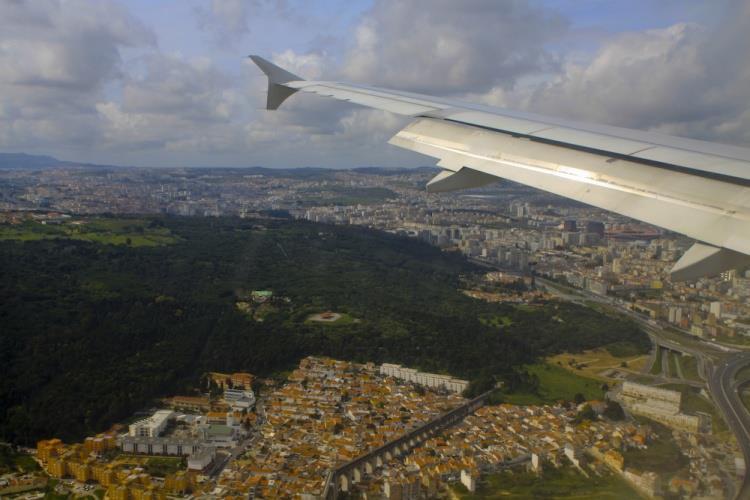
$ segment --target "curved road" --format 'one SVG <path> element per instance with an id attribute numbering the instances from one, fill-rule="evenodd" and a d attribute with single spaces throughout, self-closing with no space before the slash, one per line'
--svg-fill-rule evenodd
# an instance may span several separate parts
<path id="1" fill-rule="evenodd" d="M 707 380 L 710 392 L 715 402 L 723 414 L 730 428 L 735 435 L 742 451 L 746 467 L 750 460 L 750 414 L 740 399 L 735 382 L 737 373 L 744 367 L 750 365 L 750 353 L 736 353 L 726 357 L 719 361 L 715 365 L 709 364 L 707 368 Z M 750 476 L 746 472 L 744 479 L 736 496 L 739 499 L 750 499 Z"/>

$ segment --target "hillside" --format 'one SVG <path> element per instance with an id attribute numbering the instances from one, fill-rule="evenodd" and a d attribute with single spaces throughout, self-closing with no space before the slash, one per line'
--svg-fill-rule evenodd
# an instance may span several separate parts
<path id="1" fill-rule="evenodd" d="M 57 167 L 67 163 L 50 156 L 38 155 L 31 155 L 23 153 L 0 153 L 0 169 L 35 169 Z"/>

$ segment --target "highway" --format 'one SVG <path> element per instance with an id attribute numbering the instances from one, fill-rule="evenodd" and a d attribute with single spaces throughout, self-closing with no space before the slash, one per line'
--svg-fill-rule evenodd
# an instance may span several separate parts
<path id="1" fill-rule="evenodd" d="M 741 369 L 750 365 L 750 351 L 724 346 L 693 337 L 686 333 L 676 333 L 665 331 L 655 323 L 623 307 L 611 298 L 599 296 L 585 290 L 563 287 L 556 283 L 536 277 L 536 281 L 558 297 L 584 305 L 592 301 L 608 306 L 638 322 L 650 337 L 654 345 L 695 356 L 698 361 L 699 374 L 706 380 L 706 386 L 711 397 L 729 427 L 735 436 L 743 456 L 745 464 L 750 464 L 750 414 L 739 397 L 736 376 Z M 745 473 L 737 492 L 731 484 L 728 498 L 733 499 L 750 500 L 750 474 Z M 666 356 L 662 356 L 662 369 L 667 368 Z M 655 351 L 651 356 L 652 363 L 656 361 Z"/>
<path id="2" fill-rule="evenodd" d="M 750 415 L 739 397 L 735 381 L 737 373 L 744 367 L 750 365 L 750 353 L 740 352 L 725 357 L 714 365 L 710 363 L 707 369 L 709 392 L 722 413 L 726 422 L 736 437 L 744 458 L 745 464 L 750 463 Z M 750 476 L 746 473 L 736 497 L 740 499 L 750 499 Z"/>

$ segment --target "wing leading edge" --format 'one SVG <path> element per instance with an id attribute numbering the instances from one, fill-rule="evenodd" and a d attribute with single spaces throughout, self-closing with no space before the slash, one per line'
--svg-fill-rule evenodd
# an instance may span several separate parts
<path id="1" fill-rule="evenodd" d="M 277 109 L 283 101 L 298 91 L 316 94 L 413 117 L 414 121 L 394 136 L 389 143 L 436 158 L 443 171 L 426 185 L 429 192 L 441 192 L 480 186 L 505 178 L 618 213 L 686 235 L 698 241 L 672 269 L 672 280 L 693 279 L 750 263 L 750 150 L 622 128 L 584 124 L 423 95 L 339 82 L 305 81 L 258 56 L 250 56 L 269 78 L 267 109 Z"/>

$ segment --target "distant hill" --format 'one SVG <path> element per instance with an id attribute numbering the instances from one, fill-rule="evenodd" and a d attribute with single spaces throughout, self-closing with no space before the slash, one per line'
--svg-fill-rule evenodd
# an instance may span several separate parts
<path id="1" fill-rule="evenodd" d="M 72 163 L 59 160 L 51 156 L 39 155 L 31 155 L 23 153 L 0 153 L 0 169 L 30 169 L 51 168 L 70 165 Z"/>
<path id="2" fill-rule="evenodd" d="M 358 167 L 350 169 L 354 172 L 365 174 L 387 176 L 420 173 L 434 173 L 440 169 L 438 167 L 422 166 L 413 168 L 403 167 Z"/>
<path id="3" fill-rule="evenodd" d="M 286 178 L 293 177 L 307 179 L 331 179 L 338 172 L 343 170 L 321 167 L 275 168 L 256 166 L 248 167 L 186 167 L 189 176 L 218 175 L 227 174 L 258 175 L 274 178 Z M 83 167 L 106 168 L 119 168 L 114 165 L 103 165 L 68 161 L 60 160 L 54 157 L 45 155 L 32 155 L 24 153 L 0 153 L 0 170 L 19 169 L 40 169 L 78 166 Z M 350 169 L 343 169 L 357 173 L 386 176 L 420 172 L 435 172 L 435 167 L 402 168 L 394 167 L 355 167 Z"/>
<path id="4" fill-rule="evenodd" d="M 189 167 L 185 169 L 193 176 L 227 174 L 258 175 L 275 178 L 287 178 L 291 177 L 308 179 L 319 178 L 331 178 L 337 173 L 348 171 L 361 174 L 388 176 L 412 173 L 434 173 L 439 169 L 435 167 L 356 167 L 345 169 L 340 169 L 321 167 L 306 167 L 274 168 L 258 166 L 249 167 Z"/>
<path id="5" fill-rule="evenodd" d="M 0 170 L 15 170 L 38 169 L 69 167 L 84 167 L 102 169 L 121 168 L 120 166 L 60 160 L 54 157 L 45 155 L 32 155 L 24 153 L 0 153 Z"/>
<path id="6" fill-rule="evenodd" d="M 233 174 L 250 175 L 260 175 L 273 178 L 287 178 L 292 177 L 309 179 L 320 178 L 332 178 L 336 170 L 327 168 L 317 167 L 281 168 L 273 168 L 257 166 L 249 167 L 185 167 L 186 175 L 195 177 Z"/>

